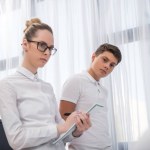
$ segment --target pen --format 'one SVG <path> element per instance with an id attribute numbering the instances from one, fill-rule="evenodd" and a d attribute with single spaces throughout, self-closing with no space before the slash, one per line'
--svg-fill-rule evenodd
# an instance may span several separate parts
<path id="1" fill-rule="evenodd" d="M 65 116 L 68 116 L 72 113 L 64 113 Z"/>
<path id="2" fill-rule="evenodd" d="M 65 116 L 68 116 L 72 113 L 64 113 Z M 83 125 L 83 123 L 82 119 L 80 119 L 82 123 Z"/>

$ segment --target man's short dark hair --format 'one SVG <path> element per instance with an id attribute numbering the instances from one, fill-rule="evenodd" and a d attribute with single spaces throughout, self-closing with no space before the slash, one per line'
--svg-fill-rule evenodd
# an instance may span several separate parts
<path id="1" fill-rule="evenodd" d="M 100 45 L 95 52 L 96 56 L 97 56 L 102 53 L 106 51 L 110 52 L 111 53 L 117 58 L 118 62 L 117 64 L 121 62 L 122 57 L 120 49 L 116 46 L 111 44 L 105 43 L 101 45 Z"/>

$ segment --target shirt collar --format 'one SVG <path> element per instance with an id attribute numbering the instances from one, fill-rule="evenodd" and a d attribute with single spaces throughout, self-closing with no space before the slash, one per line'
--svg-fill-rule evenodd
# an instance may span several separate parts
<path id="1" fill-rule="evenodd" d="M 85 73 L 89 80 L 93 82 L 94 83 L 100 84 L 100 80 L 98 81 L 93 78 L 88 72 L 87 70 Z"/>
<path id="2" fill-rule="evenodd" d="M 30 71 L 27 69 L 23 67 L 19 67 L 17 71 L 19 73 L 30 79 L 34 81 L 38 80 L 38 74 L 36 74 L 38 73 L 34 74 Z"/>

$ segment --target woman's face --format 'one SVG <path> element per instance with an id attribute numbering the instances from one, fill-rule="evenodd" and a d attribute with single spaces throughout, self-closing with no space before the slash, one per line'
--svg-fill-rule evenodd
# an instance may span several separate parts
<path id="1" fill-rule="evenodd" d="M 36 70 L 40 67 L 43 67 L 48 61 L 51 55 L 51 54 L 48 48 L 47 48 L 45 52 L 40 51 L 38 45 L 37 47 L 38 43 L 38 42 L 42 42 L 46 44 L 49 47 L 54 47 L 54 41 L 52 33 L 47 30 L 38 30 L 36 34 L 36 37 L 33 37 L 30 42 L 25 39 L 24 39 L 23 43 L 24 55 L 24 61 L 25 67 L 26 67 L 32 71 L 38 71 Z M 32 42 L 32 41 L 36 41 L 37 42 Z"/>

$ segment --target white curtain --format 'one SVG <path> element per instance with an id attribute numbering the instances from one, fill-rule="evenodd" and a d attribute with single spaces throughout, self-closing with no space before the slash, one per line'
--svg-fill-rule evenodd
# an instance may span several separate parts
<path id="1" fill-rule="evenodd" d="M 33 17 L 39 17 L 44 22 L 48 23 L 53 28 L 55 40 L 55 46 L 59 51 L 53 56 L 52 56 L 45 68 L 39 71 L 42 78 L 53 85 L 56 96 L 59 104 L 59 98 L 62 85 L 68 76 L 86 69 L 91 64 L 91 54 L 101 43 L 108 42 L 117 45 L 121 50 L 123 57 L 122 62 L 117 66 L 112 74 L 103 80 L 103 83 L 109 91 L 109 96 L 108 103 L 109 107 L 110 129 L 113 141 L 113 150 L 132 150 L 132 146 L 137 142 L 139 138 L 150 126 L 150 103 L 149 99 L 150 95 L 149 91 L 150 87 L 150 71 L 149 67 L 150 61 L 150 46 L 149 42 L 150 38 L 150 0 L 1 0 L 0 3 L 0 54 L 0 79 L 13 72 L 21 61 L 22 56 L 21 43 L 25 21 Z"/>

